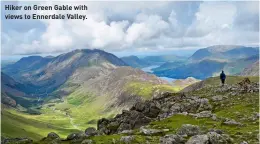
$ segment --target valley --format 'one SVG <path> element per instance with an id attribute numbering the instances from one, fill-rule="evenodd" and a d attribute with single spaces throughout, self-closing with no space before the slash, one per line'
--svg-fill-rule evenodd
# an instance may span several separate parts
<path id="1" fill-rule="evenodd" d="M 135 104 L 145 102 L 160 97 L 166 93 L 170 93 L 174 95 L 179 92 L 185 92 L 194 91 L 194 87 L 203 86 L 207 83 L 217 88 L 219 84 L 218 77 L 212 79 L 213 76 L 218 76 L 220 72 L 223 68 L 228 75 L 227 85 L 232 85 L 245 78 L 242 76 L 259 76 L 255 74 L 260 71 L 256 65 L 260 58 L 254 54 L 258 49 L 253 48 L 249 50 L 248 54 L 242 54 L 248 50 L 235 46 L 227 47 L 223 46 L 223 50 L 213 51 L 213 48 L 207 48 L 202 50 L 204 54 L 200 55 L 200 50 L 190 57 L 183 57 L 171 55 L 161 56 L 148 56 L 143 58 L 139 58 L 135 56 L 125 57 L 121 59 L 110 53 L 96 49 L 93 50 L 87 49 L 76 50 L 53 57 L 49 57 L 33 56 L 25 57 L 14 63 L 7 64 L 2 68 L 1 77 L 1 96 L 2 134 L 3 138 L 28 137 L 37 142 L 51 132 L 58 134 L 62 138 L 66 138 L 69 134 L 82 132 L 89 127 L 93 127 L 99 130 L 98 122 L 103 118 L 112 119 L 123 111 L 130 110 Z M 180 119 L 184 119 L 183 123 L 190 121 L 197 123 L 191 118 L 180 116 Z M 161 123 L 153 122 L 156 128 L 160 127 Z M 259 77 L 254 77 L 249 79 L 255 82 Z M 228 55 L 233 59 L 237 56 L 235 61 L 228 59 Z M 99 136 L 110 141 L 110 136 L 104 137 Z M 91 140 L 100 141 L 98 136 Z M 166 128 L 175 129 L 171 125 Z M 155 141 L 158 141 L 158 137 L 153 137 Z M 136 134 L 141 140 L 143 137 Z M 235 77 L 229 75 L 241 75 Z M 122 135 L 118 135 L 114 137 L 119 137 Z M 176 121 L 174 117 L 172 121 Z"/>

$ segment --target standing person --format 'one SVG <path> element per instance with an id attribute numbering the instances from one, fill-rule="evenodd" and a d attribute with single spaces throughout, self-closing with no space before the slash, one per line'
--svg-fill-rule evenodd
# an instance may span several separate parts
<path id="1" fill-rule="evenodd" d="M 222 84 L 223 87 L 225 83 L 226 76 L 223 70 L 222 71 L 220 75 L 220 77 Z"/>

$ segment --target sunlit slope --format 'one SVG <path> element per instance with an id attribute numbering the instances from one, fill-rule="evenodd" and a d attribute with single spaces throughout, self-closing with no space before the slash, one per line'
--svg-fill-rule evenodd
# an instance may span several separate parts
<path id="1" fill-rule="evenodd" d="M 29 137 L 35 140 L 38 140 L 42 138 L 52 131 L 58 133 L 62 136 L 64 137 L 69 133 L 78 131 L 79 130 L 73 129 L 69 123 L 69 120 L 65 117 L 55 115 L 46 117 L 42 115 L 38 116 L 34 116 L 26 114 L 20 113 L 14 110 L 8 110 L 6 109 L 1 111 L 1 135 L 4 137 Z"/>

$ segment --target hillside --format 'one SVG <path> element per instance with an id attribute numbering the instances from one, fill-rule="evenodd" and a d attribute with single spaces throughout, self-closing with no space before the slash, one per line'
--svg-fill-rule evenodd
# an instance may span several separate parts
<path id="1" fill-rule="evenodd" d="M 257 143 L 259 132 L 258 125 L 259 111 L 258 113 L 259 89 L 258 77 L 252 77 L 248 78 L 235 76 L 227 78 L 228 84 L 223 87 L 220 86 L 218 77 L 210 78 L 201 82 L 205 83 L 198 89 L 183 93 L 164 93 L 157 97 L 147 101 L 135 103 L 130 110 L 124 110 L 121 114 L 109 119 L 103 118 L 99 120 L 97 126 L 98 130 L 91 128 L 87 128 L 85 132 L 74 133 L 65 138 L 61 138 L 53 132 L 39 142 L 42 143 L 49 143 L 53 142 L 60 143 L 94 143 L 98 144 L 105 143 L 148 143 L 155 144 L 160 143 L 164 144 L 171 143 L 184 143 L 188 144 L 203 143 L 211 143 L 215 144 L 220 143 L 226 144 L 239 143 Z M 23 141 L 29 141 L 29 139 L 24 138 Z M 15 141 L 13 138 L 8 141 Z"/>
<path id="2" fill-rule="evenodd" d="M 240 74 L 240 75 L 245 76 L 259 76 L 259 59 L 258 61 L 249 66 L 243 70 Z"/>
<path id="3" fill-rule="evenodd" d="M 60 86 L 67 81 L 68 77 L 72 75 L 78 68 L 86 67 L 90 67 L 94 65 L 98 66 L 107 63 L 111 63 L 116 66 L 124 66 L 126 65 L 122 60 L 111 54 L 100 50 L 94 50 L 84 49 L 80 50 L 75 50 L 71 52 L 63 54 L 53 58 L 46 57 L 34 56 L 23 58 L 14 64 L 5 67 L 1 70 L 10 76 L 25 84 L 31 84 L 38 87 L 34 94 L 38 94 L 51 93 Z"/>
<path id="4" fill-rule="evenodd" d="M 148 62 L 138 58 L 137 56 L 128 56 L 126 57 L 121 57 L 121 58 L 125 63 L 134 68 L 141 68 L 146 67 L 152 64 Z"/>
<path id="5" fill-rule="evenodd" d="M 1 72 L 1 103 L 11 107 L 25 107 L 27 108 L 42 102 L 37 100 L 37 97 L 32 97 L 34 96 L 27 94 L 34 90 L 34 87 L 30 85 L 25 85 L 21 83 L 17 82 L 13 79 L 7 75 Z"/>
<path id="6" fill-rule="evenodd" d="M 259 48 L 253 47 L 249 47 L 233 45 L 215 45 L 217 46 L 213 46 L 197 50 L 189 59 L 189 61 L 195 62 L 197 61 L 201 61 L 206 59 L 217 60 L 224 60 L 229 61 L 229 60 L 246 58 L 248 57 L 256 54 L 259 53 Z"/>

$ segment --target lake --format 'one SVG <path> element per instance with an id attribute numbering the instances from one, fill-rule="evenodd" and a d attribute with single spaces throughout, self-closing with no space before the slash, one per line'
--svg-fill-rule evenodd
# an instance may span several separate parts
<path id="1" fill-rule="evenodd" d="M 153 65 L 151 66 L 142 68 L 143 71 L 149 73 L 153 73 L 153 70 L 151 70 L 158 67 L 161 65 Z M 158 77 L 169 82 L 170 83 L 176 80 L 177 79 L 166 77 Z"/>

